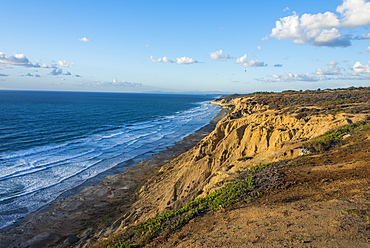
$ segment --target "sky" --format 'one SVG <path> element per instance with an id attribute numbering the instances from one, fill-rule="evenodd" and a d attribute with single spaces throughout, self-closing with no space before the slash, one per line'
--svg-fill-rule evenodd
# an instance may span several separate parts
<path id="1" fill-rule="evenodd" d="M 208 93 L 246 93 L 258 91 L 272 91 L 338 88 L 354 86 L 370 86 L 370 0 L 328 0 L 324 1 L 268 0 L 263 1 L 231 0 L 144 1 L 112 0 L 98 1 L 0 0 L 1 17 L 0 42 L 0 90 L 41 90 L 64 91 Z"/>

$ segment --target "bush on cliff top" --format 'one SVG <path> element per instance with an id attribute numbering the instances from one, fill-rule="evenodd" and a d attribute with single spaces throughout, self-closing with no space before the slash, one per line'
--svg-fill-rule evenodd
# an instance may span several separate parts
<path id="1" fill-rule="evenodd" d="M 303 145 L 304 148 L 313 149 L 317 152 L 323 152 L 340 143 L 344 136 L 351 133 L 358 131 L 363 131 L 370 130 L 370 121 L 360 121 L 358 122 L 342 126 L 332 130 L 328 132 L 309 141 Z"/>

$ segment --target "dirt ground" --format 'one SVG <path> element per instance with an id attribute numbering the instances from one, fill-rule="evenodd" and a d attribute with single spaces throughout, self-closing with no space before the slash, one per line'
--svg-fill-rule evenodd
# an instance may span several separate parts
<path id="1" fill-rule="evenodd" d="M 185 226 L 166 237 L 158 237 L 146 247 L 228 247 L 232 248 L 245 247 L 370 247 L 370 191 L 369 178 L 370 144 L 367 134 L 361 133 L 356 137 L 352 137 L 348 143 L 336 149 L 322 154 L 300 157 L 289 162 L 280 169 L 285 176 L 282 182 L 276 187 L 254 202 L 241 204 L 232 208 L 205 214 L 192 220 Z"/>

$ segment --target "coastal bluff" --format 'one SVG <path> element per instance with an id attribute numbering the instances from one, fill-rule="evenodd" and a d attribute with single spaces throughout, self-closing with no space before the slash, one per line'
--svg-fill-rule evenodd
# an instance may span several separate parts
<path id="1" fill-rule="evenodd" d="M 208 247 L 212 244 L 216 247 L 242 247 L 249 242 L 257 247 L 283 247 L 299 244 L 301 248 L 313 243 L 316 230 L 308 231 L 303 235 L 295 229 L 289 234 L 275 233 L 275 241 L 266 237 L 267 229 L 267 213 L 275 220 L 275 229 L 284 230 L 295 225 L 292 217 L 302 216 L 297 206 L 301 204 L 303 209 L 312 209 L 320 202 L 322 209 L 334 208 L 338 211 L 356 209 L 355 205 L 361 207 L 365 227 L 361 234 L 355 234 L 352 228 L 349 234 L 340 236 L 344 240 L 342 244 L 364 246 L 366 242 L 361 237 L 369 234 L 370 228 L 366 229 L 366 218 L 369 218 L 370 200 L 366 192 L 368 188 L 367 169 L 366 164 L 358 157 L 354 157 L 350 167 L 343 165 L 337 168 L 334 163 L 338 155 L 332 154 L 342 147 L 361 144 L 361 152 L 370 151 L 369 141 L 370 132 L 367 126 L 370 119 L 370 88 L 349 88 L 345 89 L 308 91 L 290 91 L 279 93 L 258 93 L 223 97 L 212 102 L 221 106 L 226 114 L 215 124 L 209 134 L 198 137 L 200 141 L 191 147 L 184 147 L 182 153 L 170 156 L 163 161 L 146 160 L 121 175 L 110 176 L 102 183 L 85 189 L 77 195 L 57 203 L 50 209 L 32 216 L 17 226 L 1 233 L 0 247 L 108 247 L 119 247 L 120 237 L 130 226 L 137 225 L 166 211 L 176 210 L 196 199 L 204 198 L 217 191 L 229 183 L 240 179 L 241 175 L 252 168 L 262 165 L 266 166 L 264 174 L 272 173 L 270 177 L 259 181 L 269 181 L 253 200 L 240 202 L 237 208 L 220 206 L 221 210 L 200 213 L 193 215 L 190 221 L 167 233 L 159 232 L 140 246 L 155 247 Z M 336 187 L 330 176 L 336 175 L 338 169 L 342 171 L 347 170 L 361 171 L 362 178 L 356 177 L 358 181 L 351 195 L 340 194 L 340 188 L 336 189 L 336 197 L 317 197 L 325 191 L 318 186 L 314 191 L 308 187 L 309 183 L 318 180 L 317 185 L 326 183 L 328 187 Z M 282 198 L 289 195 L 286 190 L 292 190 L 295 186 L 306 187 L 308 191 L 317 192 L 309 199 L 291 208 L 286 204 L 301 201 L 300 197 L 283 203 Z M 317 137 L 326 137 L 331 131 L 357 124 L 349 131 L 337 131 L 329 138 L 322 141 Z M 306 163 L 300 168 L 289 163 L 302 164 L 302 158 L 316 160 L 316 165 Z M 331 158 L 331 167 L 322 168 L 320 162 L 324 157 Z M 50 218 L 43 228 L 34 223 L 44 218 Z M 278 225 L 282 215 L 288 219 L 283 228 Z M 320 224 L 330 229 L 331 220 L 318 217 L 322 221 L 330 221 Z M 332 213 L 317 212 L 316 215 L 325 214 L 328 219 Z M 241 233 L 249 233 L 243 241 Z M 361 186 L 362 188 L 354 195 L 355 188 Z M 340 180 L 353 183 L 343 176 Z M 225 220 L 233 219 L 234 225 Z M 354 130 L 364 132 L 359 135 Z M 228 237 L 233 237 L 234 241 L 229 241 Z M 335 239 L 328 234 L 327 238 Z M 204 235 L 195 237 L 198 233 Z M 208 235 L 208 242 L 204 237 Z M 268 170 L 270 164 L 274 165 Z"/>

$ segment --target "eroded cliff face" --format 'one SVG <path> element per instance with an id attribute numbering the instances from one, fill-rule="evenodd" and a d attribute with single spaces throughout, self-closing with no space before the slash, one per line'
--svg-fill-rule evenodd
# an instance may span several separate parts
<path id="1" fill-rule="evenodd" d="M 140 222 L 167 209 L 171 209 L 181 206 L 197 197 L 204 196 L 218 188 L 228 181 L 233 179 L 242 171 L 246 170 L 253 165 L 293 158 L 301 155 L 305 152 L 301 146 L 303 141 L 323 134 L 336 127 L 365 119 L 368 114 L 364 113 L 351 114 L 320 111 L 320 107 L 304 107 L 306 111 L 316 114 L 306 115 L 300 115 L 301 110 L 299 106 L 292 110 L 288 106 L 276 108 L 272 108 L 267 104 L 259 102 L 253 96 L 228 100 L 219 100 L 213 103 L 229 109 L 230 113 L 218 123 L 214 131 L 194 147 L 162 167 L 159 172 L 143 185 L 139 192 L 139 199 L 134 205 L 134 217 L 129 221 Z"/>

